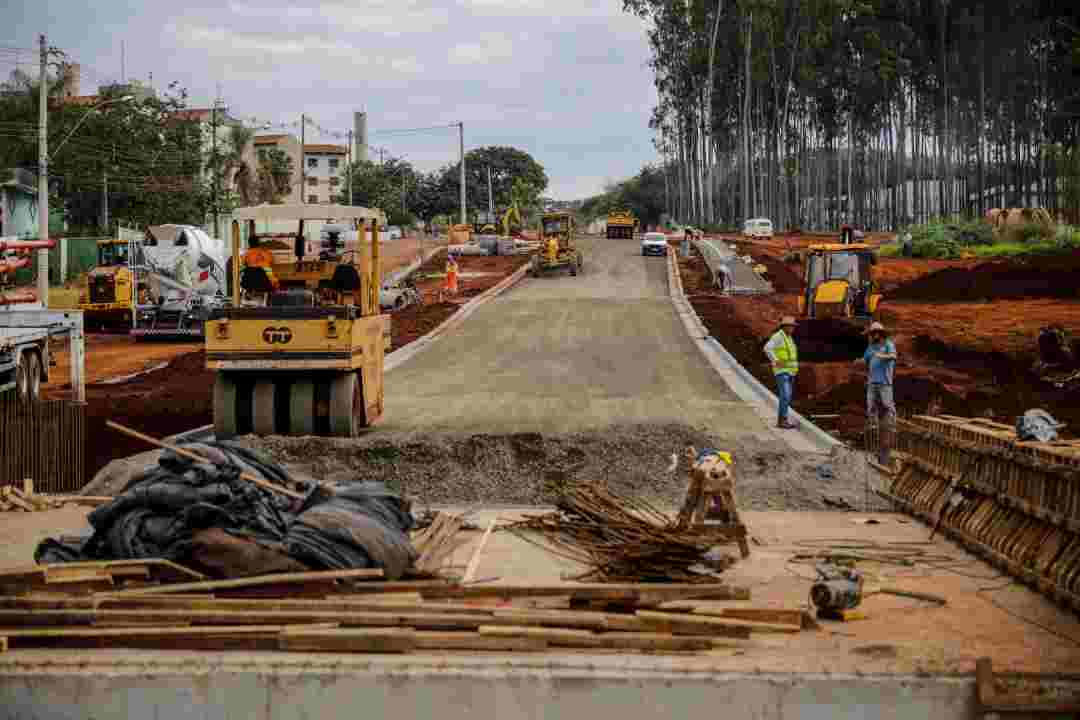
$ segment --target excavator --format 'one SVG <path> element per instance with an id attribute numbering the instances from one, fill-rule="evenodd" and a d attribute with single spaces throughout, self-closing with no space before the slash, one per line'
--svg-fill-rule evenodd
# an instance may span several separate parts
<path id="1" fill-rule="evenodd" d="M 805 256 L 803 293 L 800 297 L 798 306 L 800 318 L 795 337 L 801 353 L 810 356 L 821 354 L 834 354 L 839 348 L 851 353 L 865 349 L 864 331 L 877 313 L 882 296 L 873 271 L 877 258 L 875 249 L 865 244 L 820 244 L 810 246 Z"/>

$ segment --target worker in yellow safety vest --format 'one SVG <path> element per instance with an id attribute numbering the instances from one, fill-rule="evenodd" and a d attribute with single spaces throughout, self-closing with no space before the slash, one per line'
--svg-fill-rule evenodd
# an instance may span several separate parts
<path id="1" fill-rule="evenodd" d="M 559 246 L 558 239 L 552 236 L 547 239 L 545 247 L 545 259 L 550 263 L 557 263 Z"/>
<path id="2" fill-rule="evenodd" d="M 778 389 L 778 415 L 777 428 L 792 429 L 798 426 L 789 421 L 787 416 L 790 408 L 795 380 L 798 373 L 798 352 L 793 336 L 796 324 L 795 317 L 786 316 L 782 319 L 780 328 L 767 342 L 764 349 L 771 363 Z"/>

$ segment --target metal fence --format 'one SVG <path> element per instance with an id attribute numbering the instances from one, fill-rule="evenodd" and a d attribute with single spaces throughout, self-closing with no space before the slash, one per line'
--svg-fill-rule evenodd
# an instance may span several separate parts
<path id="1" fill-rule="evenodd" d="M 85 406 L 65 400 L 30 402 L 20 401 L 13 392 L 0 394 L 0 484 L 21 487 L 24 479 L 33 479 L 36 492 L 67 493 L 79 491 L 85 483 Z"/>

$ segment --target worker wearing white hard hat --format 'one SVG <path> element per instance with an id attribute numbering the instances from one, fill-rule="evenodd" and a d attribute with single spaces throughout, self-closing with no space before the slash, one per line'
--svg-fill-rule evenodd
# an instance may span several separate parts
<path id="1" fill-rule="evenodd" d="M 897 354 L 895 344 L 889 338 L 886 329 L 882 323 L 875 321 L 868 327 L 869 345 L 863 356 L 855 363 L 866 365 L 868 370 L 867 385 L 867 405 L 868 429 L 880 429 L 878 453 L 879 462 L 887 467 L 891 459 L 891 450 L 894 443 L 896 418 L 897 414 L 893 389 L 893 383 Z"/>

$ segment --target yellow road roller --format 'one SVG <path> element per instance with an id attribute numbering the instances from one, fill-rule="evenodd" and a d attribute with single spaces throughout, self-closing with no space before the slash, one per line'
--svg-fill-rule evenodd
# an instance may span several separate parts
<path id="1" fill-rule="evenodd" d="M 381 264 L 378 228 L 386 223 L 382 211 L 350 206 L 303 204 L 244 207 L 234 213 L 228 270 L 230 303 L 206 322 L 206 364 L 217 373 L 213 395 L 214 428 L 218 439 L 242 435 L 315 435 L 353 437 L 379 420 L 383 412 L 383 362 L 390 340 L 390 317 L 380 313 Z M 322 225 L 314 240 L 305 236 L 305 223 Z"/>

